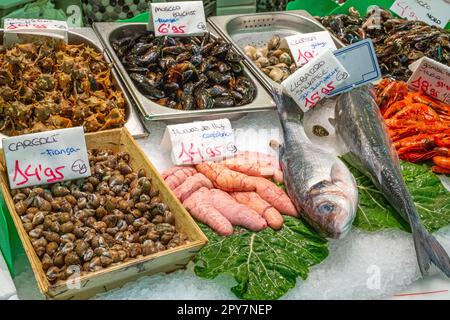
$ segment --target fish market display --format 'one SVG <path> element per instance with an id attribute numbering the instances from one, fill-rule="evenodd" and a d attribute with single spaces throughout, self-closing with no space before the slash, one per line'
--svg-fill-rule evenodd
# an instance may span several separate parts
<path id="1" fill-rule="evenodd" d="M 155 37 L 151 32 L 118 39 L 112 43 L 113 48 L 138 89 L 146 97 L 160 105 L 179 110 L 193 110 L 230 107 L 245 105 L 253 101 L 256 95 L 256 88 L 251 79 L 244 74 L 241 56 L 232 49 L 231 45 L 220 38 L 215 39 L 209 33 L 204 36 L 175 38 L 167 36 L 161 37 Z"/>
<path id="2" fill-rule="evenodd" d="M 280 148 L 280 159 L 287 191 L 295 206 L 305 220 L 319 232 L 333 238 L 342 238 L 349 232 L 356 214 L 358 199 L 358 193 L 355 180 L 350 172 L 342 161 L 311 143 L 307 136 L 301 123 L 301 114 L 296 103 L 292 98 L 276 89 L 274 95 L 282 126 L 284 138 L 284 143 Z"/>
<path id="3" fill-rule="evenodd" d="M 388 132 L 397 150 L 399 157 L 403 160 L 411 162 L 416 162 L 432 160 L 435 165 L 431 169 L 436 173 L 443 173 L 450 174 L 450 105 L 444 103 L 429 97 L 421 92 L 409 91 L 406 83 L 401 81 L 396 81 L 385 79 L 377 86 L 377 101 L 388 128 Z"/>
<path id="4" fill-rule="evenodd" d="M 42 187 L 25 188 L 11 191 L 16 210 L 30 239 L 50 283 L 54 283 L 79 276 L 74 270 L 81 270 L 81 276 L 96 271 L 184 244 L 188 241 L 186 235 L 176 230 L 174 215 L 160 199 L 158 191 L 153 187 L 151 178 L 146 176 L 144 170 L 134 171 L 129 165 L 130 155 L 123 152 L 115 153 L 105 150 L 91 150 L 89 156 L 92 176 L 88 178 L 64 182 Z"/>
<path id="5" fill-rule="evenodd" d="M 244 48 L 245 53 L 255 64 L 259 68 L 274 81 L 280 83 L 296 71 L 297 68 L 295 63 L 288 48 L 280 48 L 281 39 L 279 35 L 274 35 L 265 47 L 261 47 L 257 48 L 250 45 Z"/>
<path id="6" fill-rule="evenodd" d="M 236 226 L 242 226 L 254 231 L 259 231 L 269 226 L 274 229 L 280 229 L 283 225 L 283 214 L 294 216 L 298 216 L 297 210 L 285 192 L 275 184 L 262 176 L 257 159 L 261 160 L 261 167 L 267 167 L 266 175 L 272 179 L 275 169 L 279 170 L 276 158 L 270 155 L 253 152 L 240 152 L 233 158 L 226 159 L 221 163 L 226 163 L 237 171 L 229 169 L 226 165 L 212 162 L 204 162 L 195 166 L 175 167 L 163 172 L 163 177 L 183 204 L 190 212 L 194 218 L 208 225 L 220 235 L 231 235 L 229 225 Z M 172 179 L 177 172 L 181 172 L 175 185 Z M 242 168 L 238 164 L 238 160 L 242 162 Z M 282 176 L 281 169 L 278 174 Z M 228 222 L 224 224 L 224 219 Z"/>
<path id="7" fill-rule="evenodd" d="M 401 175 L 397 154 L 389 138 L 377 105 L 375 101 L 367 87 L 360 87 L 340 96 L 337 101 L 335 118 L 337 134 L 348 149 L 347 159 L 350 163 L 369 176 L 388 201 L 395 209 L 411 226 L 418 262 L 422 274 L 426 274 L 430 266 L 430 262 L 434 264 L 450 278 L 450 260 L 445 251 L 435 238 L 426 231 L 421 222 L 417 209 Z"/>
<path id="8" fill-rule="evenodd" d="M 388 10 L 377 7 L 370 11 L 364 19 L 360 18 L 358 11 L 351 9 L 348 16 L 342 14 L 323 17 L 316 17 L 320 22 L 332 32 L 342 41 L 347 44 L 353 43 L 363 39 L 369 38 L 373 40 L 381 70 L 383 75 L 395 77 L 397 79 L 406 81 L 411 75 L 411 71 L 408 68 L 409 64 L 425 56 L 447 65 L 450 65 L 450 32 L 435 26 L 431 26 L 419 20 L 407 20 L 394 18 Z"/>
<path id="9" fill-rule="evenodd" d="M 83 126 L 86 132 L 90 132 L 121 127 L 125 122 L 125 102 L 123 93 L 115 89 L 111 81 L 111 68 L 103 58 L 103 54 L 85 44 L 73 45 L 47 41 L 40 43 L 33 43 L 17 44 L 10 48 L 0 48 L 0 132 L 10 136 L 77 126 Z"/>

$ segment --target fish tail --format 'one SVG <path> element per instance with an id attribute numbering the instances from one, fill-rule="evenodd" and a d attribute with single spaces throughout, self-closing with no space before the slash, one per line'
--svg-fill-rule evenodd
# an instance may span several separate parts
<path id="1" fill-rule="evenodd" d="M 423 275 L 427 274 L 431 263 L 432 263 L 443 272 L 446 276 L 450 278 L 450 259 L 444 248 L 442 246 L 436 239 L 433 235 L 431 235 L 423 226 L 419 225 L 414 228 L 413 226 L 413 236 L 417 258 L 420 270 Z"/>

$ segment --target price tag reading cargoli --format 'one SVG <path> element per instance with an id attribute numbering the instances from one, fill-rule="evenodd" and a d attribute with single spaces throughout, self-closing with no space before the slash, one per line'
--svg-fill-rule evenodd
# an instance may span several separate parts
<path id="1" fill-rule="evenodd" d="M 68 26 L 66 21 L 39 19 L 30 19 L 10 18 L 4 19 L 4 45 L 7 47 L 16 43 L 22 42 L 20 37 L 24 37 L 23 41 L 31 41 L 33 37 L 37 37 L 42 36 L 55 38 L 67 42 L 68 40 Z"/>
<path id="2" fill-rule="evenodd" d="M 36 185 L 41 185 L 91 176 L 85 141 L 84 132 L 82 127 L 74 127 L 76 128 L 63 129 L 17 136 L 3 139 L 3 147 L 8 176 L 11 189 L 19 188 Z"/>
<path id="3" fill-rule="evenodd" d="M 400 16 L 409 20 L 421 20 L 429 24 L 444 28 L 448 22 L 450 18 L 450 2 L 447 0 L 396 0 L 389 9 Z"/>
<path id="4" fill-rule="evenodd" d="M 202 1 L 184 1 L 182 2 L 156 3 L 151 3 L 149 26 L 149 30 L 153 30 L 156 36 L 162 36 L 166 35 L 177 36 L 188 36 L 204 34 L 207 30 L 204 9 Z"/>
<path id="5" fill-rule="evenodd" d="M 200 163 L 206 161 L 210 161 L 221 160 L 227 157 L 233 156 L 237 151 L 234 135 L 229 119 L 219 119 L 215 120 L 187 123 L 167 126 L 160 146 L 164 149 L 172 148 L 171 157 L 174 164 L 179 165 L 183 165 Z"/>
<path id="6" fill-rule="evenodd" d="M 297 66 L 300 67 L 304 65 L 323 51 L 328 49 L 333 51 L 337 49 L 331 36 L 329 32 L 325 31 L 311 33 L 295 35 L 287 37 L 283 40 L 283 44 L 288 46 L 291 52 Z"/>
<path id="7" fill-rule="evenodd" d="M 348 77 L 348 73 L 346 70 L 333 54 L 330 50 L 326 50 L 314 58 L 288 78 L 282 82 L 282 85 L 296 102 L 302 110 L 306 112 L 311 109 L 323 98 L 333 92 L 337 86 L 345 81 Z"/>
<path id="8" fill-rule="evenodd" d="M 413 73 L 408 82 L 409 87 L 417 91 L 421 90 L 431 97 L 439 100 L 447 104 L 450 104 L 450 67 L 431 59 L 427 57 L 424 57 L 410 65 L 410 69 L 412 69 Z"/>

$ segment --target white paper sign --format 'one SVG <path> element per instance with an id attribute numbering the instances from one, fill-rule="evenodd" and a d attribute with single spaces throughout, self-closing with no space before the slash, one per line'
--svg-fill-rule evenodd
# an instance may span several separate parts
<path id="1" fill-rule="evenodd" d="M 167 35 L 178 36 L 199 35 L 207 32 L 206 22 L 203 4 L 203 1 L 182 1 L 184 2 L 152 3 L 151 4 L 151 8 L 149 25 L 149 29 L 154 31 L 156 36 L 162 36 Z"/>
<path id="2" fill-rule="evenodd" d="M 346 70 L 329 49 L 318 55 L 288 78 L 282 82 L 282 85 L 296 102 L 302 110 L 306 112 L 314 107 L 314 105 L 324 97 L 332 93 L 334 89 L 348 78 L 348 73 Z"/>
<path id="3" fill-rule="evenodd" d="M 444 28 L 448 22 L 450 18 L 450 2 L 447 0 L 396 0 L 393 4 L 390 9 L 392 11 L 400 16 L 409 20 L 421 20 L 431 25 L 440 26 L 438 27 Z"/>
<path id="4" fill-rule="evenodd" d="M 300 67 L 307 63 L 319 54 L 324 51 L 328 49 L 333 51 L 337 49 L 331 36 L 329 32 L 325 31 L 320 31 L 322 32 L 317 32 L 304 34 L 300 34 L 287 37 L 284 39 L 291 52 L 297 66 Z"/>
<path id="5" fill-rule="evenodd" d="M 4 45 L 8 47 L 13 44 L 20 42 L 18 34 L 24 34 L 38 36 L 43 36 L 55 38 L 67 42 L 68 40 L 68 26 L 66 21 L 51 20 L 41 19 L 26 19 L 12 18 L 8 18 L 4 20 Z"/>
<path id="6" fill-rule="evenodd" d="M 208 161 L 221 160 L 227 157 L 232 156 L 237 152 L 233 130 L 229 119 L 217 119 L 219 120 L 204 121 L 173 125 L 167 125 L 161 145 L 164 148 L 172 148 L 171 157 L 174 164 L 179 165 L 183 165 L 200 163 L 204 161 Z"/>
<path id="7" fill-rule="evenodd" d="M 409 66 L 414 71 L 408 82 L 409 87 L 415 90 L 421 90 L 431 97 L 439 100 L 447 104 L 450 104 L 450 67 L 431 59 L 427 57 L 424 57 Z"/>
<path id="8" fill-rule="evenodd" d="M 3 147 L 8 176 L 11 189 L 19 188 L 36 185 L 41 185 L 91 176 L 85 141 L 84 132 L 82 127 L 74 127 L 76 128 L 63 129 L 17 136 L 3 139 Z"/>

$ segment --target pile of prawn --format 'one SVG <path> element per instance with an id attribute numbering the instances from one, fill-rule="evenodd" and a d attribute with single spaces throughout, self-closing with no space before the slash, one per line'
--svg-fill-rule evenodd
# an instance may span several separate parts
<path id="1" fill-rule="evenodd" d="M 233 234 L 233 226 L 241 226 L 253 231 L 260 231 L 268 226 L 274 229 L 280 229 L 283 225 L 283 214 L 299 217 L 296 209 L 286 193 L 271 180 L 281 183 L 284 178 L 277 158 L 273 156 L 254 152 L 241 152 L 234 157 L 218 163 L 212 162 L 206 162 L 192 166 L 176 166 L 162 173 L 163 178 L 177 197 L 189 211 L 193 217 L 209 226 L 220 235 L 227 236 Z"/>
<path id="2" fill-rule="evenodd" d="M 428 160 L 432 160 L 434 164 L 432 168 L 434 173 L 450 174 L 450 105 L 436 100 L 426 95 L 422 92 L 409 91 L 408 86 L 404 81 L 395 81 L 388 79 L 383 79 L 377 87 L 377 101 L 386 124 L 388 128 L 388 132 L 393 141 L 399 156 L 402 160 L 415 163 Z"/>

